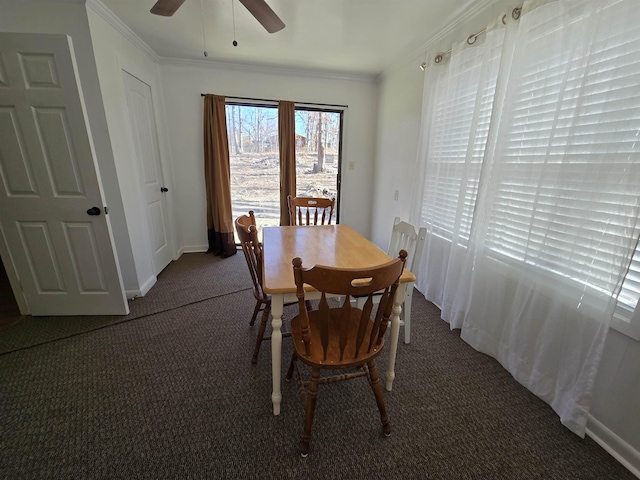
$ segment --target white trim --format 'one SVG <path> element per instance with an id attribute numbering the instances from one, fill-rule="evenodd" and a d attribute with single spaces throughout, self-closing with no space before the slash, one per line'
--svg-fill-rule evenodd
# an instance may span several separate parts
<path id="1" fill-rule="evenodd" d="M 127 300 L 131 300 L 137 297 L 143 296 L 142 295 L 140 290 L 126 290 L 125 292 Z"/>
<path id="2" fill-rule="evenodd" d="M 636 450 L 607 427 L 591 415 L 589 415 L 587 424 L 586 433 L 590 437 L 632 473 L 640 479 L 640 451 Z"/>
<path id="3" fill-rule="evenodd" d="M 208 245 L 193 245 L 189 246 L 185 246 L 181 249 L 183 254 L 184 253 L 203 253 L 207 251 L 208 249 Z"/>
<path id="4" fill-rule="evenodd" d="M 613 329 L 624 335 L 625 335 L 637 341 L 640 341 L 640 318 L 638 318 L 638 312 L 640 312 L 640 308 L 636 308 L 633 318 L 630 320 L 622 319 L 617 316 L 613 316 L 610 326 Z"/>
<path id="5" fill-rule="evenodd" d="M 157 282 L 157 278 L 155 275 L 151 277 L 141 286 L 140 291 L 141 296 L 142 296 L 146 295 L 149 291 L 155 284 Z"/>
<path id="6" fill-rule="evenodd" d="M 159 63 L 159 57 L 148 44 L 147 44 L 125 24 L 109 9 L 99 0 L 86 0 L 86 5 L 90 8 L 129 41 L 135 46 L 147 54 L 154 62 Z"/>
<path id="7" fill-rule="evenodd" d="M 152 276 L 141 286 L 140 290 L 127 290 L 126 295 L 128 300 L 138 297 L 142 297 L 146 295 L 149 291 L 155 284 L 157 281 L 157 276 Z"/>
<path id="8" fill-rule="evenodd" d="M 377 76 L 375 75 L 340 73 L 309 69 L 300 69 L 254 63 L 250 64 L 227 62 L 212 60 L 189 59 L 170 57 L 159 57 L 162 65 L 189 66 L 203 68 L 215 68 L 256 73 L 277 74 L 289 76 L 294 75 L 311 77 L 315 79 L 321 78 L 322 79 L 341 80 L 370 83 L 377 83 Z"/>

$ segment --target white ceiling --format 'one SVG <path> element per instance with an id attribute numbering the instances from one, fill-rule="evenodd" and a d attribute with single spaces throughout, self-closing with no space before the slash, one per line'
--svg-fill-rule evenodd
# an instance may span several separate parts
<path id="1" fill-rule="evenodd" d="M 187 0 L 172 17 L 161 17 L 148 12 L 156 0 L 100 0 L 160 57 L 208 60 L 248 64 L 255 64 L 349 74 L 378 75 L 399 57 L 417 53 L 429 38 L 446 26 L 474 0 L 266 0 L 287 26 L 281 31 L 273 34 L 267 33 L 238 0 L 216 0 L 202 0 L 204 15 L 204 30 L 208 57 L 204 58 L 201 0 Z M 234 29 L 232 6 L 235 11 L 235 37 L 239 46 L 233 47 Z"/>

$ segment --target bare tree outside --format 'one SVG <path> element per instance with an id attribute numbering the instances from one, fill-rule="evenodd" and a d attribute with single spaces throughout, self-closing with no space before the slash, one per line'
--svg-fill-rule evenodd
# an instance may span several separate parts
<path id="1" fill-rule="evenodd" d="M 279 153 L 277 108 L 269 106 L 226 105 L 230 158 L 232 212 L 234 219 L 252 209 L 255 213 L 259 227 L 279 225 Z M 337 197 L 338 193 L 337 185 L 339 166 L 340 128 L 340 112 L 330 112 L 314 110 L 296 110 L 296 164 L 297 196 Z"/>

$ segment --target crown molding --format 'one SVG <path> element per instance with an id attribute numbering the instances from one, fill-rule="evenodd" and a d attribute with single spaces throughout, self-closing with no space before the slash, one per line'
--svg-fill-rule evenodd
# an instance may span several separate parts
<path id="1" fill-rule="evenodd" d="M 99 0 L 86 0 L 86 5 L 102 18 L 135 46 L 147 54 L 154 62 L 158 63 L 160 58 L 148 45 L 125 24 L 109 9 Z"/>
<path id="2" fill-rule="evenodd" d="M 309 69 L 284 67 L 280 66 L 255 63 L 240 63 L 211 60 L 189 59 L 173 57 L 159 57 L 160 65 L 190 66 L 198 68 L 206 68 L 210 69 L 214 68 L 257 73 L 261 73 L 283 75 L 291 75 L 311 77 L 317 79 L 337 80 L 346 81 L 372 83 L 377 83 L 377 75 L 373 74 L 356 74 Z"/>
<path id="3" fill-rule="evenodd" d="M 454 14 L 450 16 L 448 21 L 443 28 L 430 37 L 418 47 L 405 55 L 401 55 L 398 59 L 388 66 L 377 78 L 381 79 L 409 61 L 413 61 L 417 58 L 423 58 L 428 50 L 454 32 L 459 24 L 466 22 L 501 0 L 472 0 L 461 7 Z"/>

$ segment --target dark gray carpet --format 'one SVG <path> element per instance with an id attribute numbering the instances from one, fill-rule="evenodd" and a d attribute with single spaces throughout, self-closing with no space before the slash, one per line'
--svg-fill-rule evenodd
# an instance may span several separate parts
<path id="1" fill-rule="evenodd" d="M 218 479 L 371 479 L 631 479 L 636 478 L 591 440 L 578 438 L 561 425 L 553 410 L 517 383 L 496 361 L 473 350 L 439 318 L 439 310 L 416 293 L 413 303 L 412 344 L 399 346 L 394 391 L 384 393 L 394 430 L 390 438 L 383 437 L 374 398 L 364 379 L 321 386 L 310 456 L 302 460 L 296 450 L 302 432 L 304 412 L 293 383 L 283 382 L 282 414 L 275 418 L 271 413 L 270 347 L 265 343 L 257 366 L 250 363 L 255 327 L 247 326 L 253 306 L 251 290 L 243 290 L 95 329 L 0 356 L 0 478 L 13 479 L 153 478 Z M 232 289 L 219 280 L 211 285 L 210 294 Z M 155 288 L 171 283 L 174 270 L 166 271 Z M 386 351 L 377 363 L 382 373 L 386 367 Z M 284 358 L 290 358 L 291 344 L 285 339 Z M 240 274 L 225 274 L 248 279 L 245 265 Z M 225 268 L 225 261 L 214 262 L 213 268 Z M 193 261 L 187 254 L 176 263 Z"/>
<path id="2" fill-rule="evenodd" d="M 181 256 L 179 261 L 171 262 L 159 276 L 158 281 L 144 297 L 129 300 L 130 314 L 125 316 L 57 317 L 24 317 L 18 322 L 0 329 L 0 354 L 10 352 L 86 332 L 109 325 L 131 320 L 197 302 L 214 297 L 251 288 L 251 281 L 242 252 L 226 259 L 203 253 L 186 254 Z"/>

